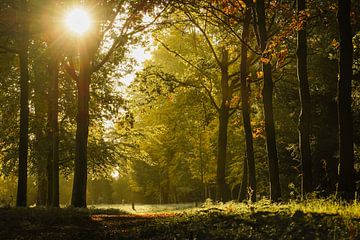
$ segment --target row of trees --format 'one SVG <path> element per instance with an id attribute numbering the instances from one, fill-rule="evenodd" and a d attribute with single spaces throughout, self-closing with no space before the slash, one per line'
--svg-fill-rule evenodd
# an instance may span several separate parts
<path id="1" fill-rule="evenodd" d="M 354 138 L 356 154 L 358 146 L 358 131 L 353 134 L 352 123 L 359 124 L 352 114 L 359 111 L 358 84 L 351 85 L 358 75 L 359 15 L 356 1 L 341 1 L 337 4 L 327 1 L 310 1 L 298 0 L 296 9 L 292 1 L 216 1 L 87 1 L 82 3 L 92 15 L 94 24 L 89 32 L 81 37 L 72 36 L 64 29 L 62 21 L 64 14 L 72 5 L 66 1 L 1 1 L 0 47 L 1 51 L 1 101 L 0 118 L 2 175 L 18 174 L 17 206 L 26 206 L 28 172 L 35 176 L 38 193 L 37 201 L 39 205 L 59 206 L 59 172 L 69 177 L 74 171 L 71 204 L 76 207 L 86 207 L 87 175 L 92 177 L 107 176 L 116 168 L 132 190 L 143 194 L 148 201 L 173 202 L 214 198 L 221 201 L 250 199 L 255 202 L 258 195 L 269 195 L 273 201 L 289 198 L 288 184 L 294 193 L 301 186 L 300 195 L 304 197 L 315 190 L 328 194 L 334 193 L 337 189 L 345 199 L 353 199 L 355 195 L 355 173 Z M 133 62 L 127 60 L 128 47 L 143 41 L 144 32 L 150 32 L 157 47 L 152 58 L 129 87 L 125 97 L 117 90 L 118 79 L 133 67 Z M 152 15 L 153 20 L 150 24 L 142 21 L 145 14 Z"/>
<path id="2" fill-rule="evenodd" d="M 167 128 L 165 136 L 183 134 L 189 143 L 195 132 L 200 131 L 198 139 L 204 147 L 205 140 L 201 138 L 202 130 L 194 130 L 191 126 L 188 134 L 183 127 L 177 128 L 167 120 L 148 120 L 149 116 L 157 118 L 166 112 L 168 107 L 163 95 L 167 95 L 173 105 L 180 105 L 180 110 L 174 110 L 175 126 L 182 124 L 180 119 L 196 126 L 198 121 L 183 118 L 175 113 L 188 114 L 181 104 L 186 104 L 199 114 L 202 105 L 211 116 L 203 124 L 204 131 L 213 121 L 217 126 L 217 147 L 212 149 L 216 156 L 216 199 L 224 201 L 231 199 L 245 199 L 247 194 L 255 202 L 257 193 L 256 177 L 261 159 L 254 158 L 255 152 L 267 153 L 271 200 L 277 201 L 289 195 L 282 196 L 281 187 L 286 193 L 289 181 L 297 182 L 295 173 L 291 173 L 291 165 L 297 169 L 301 176 L 301 194 L 303 198 L 313 191 L 332 193 L 339 192 L 343 199 L 354 199 L 356 188 L 355 163 L 353 143 L 359 136 L 353 137 L 352 93 L 358 91 L 352 87 L 353 73 L 358 71 L 353 62 L 353 39 L 358 39 L 358 34 L 353 34 L 352 27 L 358 32 L 358 12 L 350 10 L 350 1 L 334 4 L 329 1 L 313 2 L 298 1 L 295 9 L 291 2 L 258 1 L 232 1 L 172 2 L 173 12 L 166 16 L 166 27 L 162 26 L 154 34 L 158 47 L 147 67 L 132 84 L 135 92 L 133 99 L 139 109 L 134 111 L 140 125 L 160 126 L 165 124 Z M 191 152 L 181 156 L 182 160 L 189 161 L 187 171 L 193 172 L 192 156 L 196 145 L 184 146 L 179 139 L 173 152 Z M 230 128 L 233 132 L 239 126 L 241 114 L 245 150 L 238 146 L 228 145 L 229 140 L 235 141 L 228 136 Z M 230 155 L 235 151 L 244 159 L 242 164 L 243 176 L 241 181 L 238 172 L 232 172 L 234 161 Z M 182 186 L 177 179 L 179 172 L 173 171 L 174 175 L 167 173 L 163 185 Z M 258 131 L 264 138 L 266 149 L 253 143 Z M 175 147 L 164 147 L 172 140 L 161 137 L 163 146 L 155 146 L 159 153 L 163 148 L 169 150 Z M 183 98 L 193 98 L 194 91 L 201 96 L 202 101 L 184 102 Z M 300 165 L 289 163 L 289 150 Z M 288 129 L 289 121 L 284 114 L 291 114 L 292 129 Z M 166 161 L 181 161 L 178 157 L 170 155 Z M 204 168 L 203 158 L 199 155 L 196 161 Z M 233 192 L 240 183 L 239 197 Z M 298 144 L 293 138 L 298 128 Z M 273 105 L 275 81 L 275 99 L 277 106 Z M 335 155 L 339 145 L 339 160 Z M 337 88 L 335 80 L 340 72 Z M 324 34 L 324 25 L 330 30 Z M 279 153 L 282 163 L 279 170 Z M 280 115 L 274 119 L 274 111 Z M 299 111 L 299 118 L 293 117 Z M 308 66 L 308 61 L 312 62 L 312 66 Z M 337 108 L 334 102 L 336 94 Z M 329 121 L 328 125 L 320 121 Z M 298 118 L 298 125 L 293 123 Z M 268 192 L 261 187 L 261 192 Z M 166 172 L 173 168 L 168 166 Z M 338 60 L 339 68 L 335 68 Z M 158 194 L 164 196 L 159 189 Z"/>
<path id="3" fill-rule="evenodd" d="M 27 206 L 27 183 L 29 167 L 37 177 L 38 195 L 37 204 L 59 207 L 59 166 L 66 172 L 74 165 L 74 177 L 71 204 L 76 207 L 86 207 L 86 195 L 87 175 L 89 170 L 88 157 L 93 158 L 93 168 L 98 171 L 113 167 L 120 161 L 116 156 L 120 154 L 113 143 L 105 140 L 104 120 L 117 113 L 123 101 L 120 93 L 116 91 L 117 84 L 114 78 L 122 74 L 118 65 L 124 63 L 128 43 L 134 44 L 140 38 L 139 33 L 148 27 L 142 23 L 143 14 L 155 4 L 144 1 L 90 1 L 82 2 L 82 6 L 87 9 L 93 19 L 90 31 L 83 36 L 73 36 L 64 25 L 65 12 L 76 6 L 72 1 L 1 1 L 1 59 L 7 65 L 1 72 L 2 99 L 14 94 L 11 100 L 6 101 L 1 110 L 1 124 L 3 129 L 9 128 L 1 141 L 3 174 L 8 175 L 18 167 L 18 181 L 16 206 Z M 18 164 L 15 165 L 14 157 L 15 139 L 19 139 L 18 150 Z M 94 136 L 89 138 L 89 126 L 92 126 Z M 20 105 L 15 104 L 16 96 L 20 96 Z M 19 130 L 19 137 L 15 138 L 14 128 Z M 29 138 L 30 140 L 30 156 L 34 158 L 29 164 Z M 14 123 L 14 127 L 6 126 L 9 121 Z M 15 111 L 9 113 L 11 106 Z M 96 155 L 100 148 L 102 154 Z M 20 114 L 15 110 L 19 106 Z M 92 113 L 92 120 L 88 117 Z M 18 56 L 19 61 L 14 57 Z"/>

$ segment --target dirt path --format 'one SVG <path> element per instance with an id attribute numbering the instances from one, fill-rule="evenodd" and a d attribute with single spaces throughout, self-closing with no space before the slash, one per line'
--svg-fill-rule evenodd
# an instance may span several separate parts
<path id="1" fill-rule="evenodd" d="M 154 240 L 183 239 L 219 240 L 226 239 L 251 239 L 255 240 L 270 239 L 278 240 L 301 239 L 360 239 L 360 218 L 344 218 L 336 214 L 305 213 L 298 211 L 292 214 L 286 211 L 275 212 L 265 211 L 259 211 L 252 213 L 233 213 L 211 208 L 200 211 L 177 213 L 172 212 L 166 213 L 152 213 L 124 214 L 117 212 L 99 212 L 95 213 L 88 210 L 60 209 L 16 209 L 0 210 L 0 240 L 122 240 L 129 239 L 133 240 L 140 239 Z"/>
<path id="2" fill-rule="evenodd" d="M 139 233 L 152 226 L 154 226 L 160 220 L 172 218 L 176 216 L 176 214 L 170 213 L 155 213 L 151 214 L 147 213 L 141 214 L 117 215 L 93 215 L 90 220 L 102 226 L 104 234 L 107 239 L 134 239 L 138 238 L 141 234 Z"/>

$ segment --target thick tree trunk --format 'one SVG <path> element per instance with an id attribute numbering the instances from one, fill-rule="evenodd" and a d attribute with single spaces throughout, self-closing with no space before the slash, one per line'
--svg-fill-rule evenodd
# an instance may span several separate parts
<path id="1" fill-rule="evenodd" d="M 18 178 L 17 197 L 16 206 L 23 207 L 27 205 L 27 172 L 28 150 L 28 137 L 29 115 L 29 81 L 28 58 L 29 36 L 29 26 L 27 20 L 27 0 L 21 0 L 20 3 L 19 10 L 21 14 L 20 33 L 21 35 L 19 39 L 20 52 L 19 56 L 20 60 L 20 130 L 19 153 Z"/>
<path id="2" fill-rule="evenodd" d="M 311 164 L 312 160 L 311 156 L 310 141 L 309 137 L 310 133 L 311 103 L 309 86 L 307 72 L 307 46 L 306 23 L 303 18 L 302 29 L 299 30 L 297 34 L 297 72 L 299 84 L 299 96 L 301 107 L 301 112 L 300 112 L 298 129 L 299 133 L 299 145 L 300 155 L 302 167 L 302 174 L 301 189 L 302 197 L 305 198 L 307 193 L 311 193 L 313 189 L 312 184 L 312 168 Z M 297 9 L 299 20 L 303 17 L 306 5 L 305 4 L 305 0 L 297 0 Z"/>
<path id="3" fill-rule="evenodd" d="M 47 186 L 46 176 L 44 176 L 40 175 L 44 173 L 44 171 L 43 170 L 40 174 L 38 171 L 37 187 L 37 191 L 36 206 L 45 206 L 46 204 L 46 200 L 47 198 L 46 193 L 47 195 L 47 190 L 46 186 Z M 46 173 L 46 170 L 45 171 Z"/>
<path id="4" fill-rule="evenodd" d="M 350 15 L 351 4 L 349 0 L 338 0 L 338 14 L 337 16 L 339 25 L 340 41 L 340 55 L 339 68 L 338 93 L 338 108 L 339 130 L 339 149 L 340 155 L 339 178 L 339 191 L 344 199 L 354 199 L 355 193 L 355 181 L 354 158 L 353 142 L 352 113 L 351 107 L 352 75 L 353 54 L 352 33 Z"/>
<path id="5" fill-rule="evenodd" d="M 265 126 L 266 140 L 266 144 L 268 159 L 269 166 L 270 184 L 270 197 L 272 201 L 280 201 L 281 197 L 281 191 L 279 177 L 279 171 L 277 150 L 276 143 L 275 126 L 273 114 L 273 86 L 272 77 L 271 62 L 263 61 L 262 67 L 263 69 L 264 77 L 263 92 L 262 90 L 264 108 Z M 257 0 L 256 3 L 260 41 L 260 46 L 263 53 L 266 49 L 267 43 L 267 35 L 265 15 L 265 7 L 264 0 Z M 264 53 L 263 58 L 268 59 L 268 55 Z"/>
<path id="6" fill-rule="evenodd" d="M 76 142 L 75 167 L 74 172 L 74 178 L 72 196 L 72 205 L 75 207 L 79 207 L 86 208 L 86 196 L 87 174 L 87 146 L 88 140 L 89 118 L 89 95 L 90 73 L 90 59 L 88 53 L 88 49 L 85 42 L 80 47 L 80 70 L 79 77 L 77 85 L 78 91 L 78 106 L 77 119 Z"/>
<path id="7" fill-rule="evenodd" d="M 49 114 L 52 116 L 47 120 L 49 120 L 50 132 L 49 153 L 52 161 L 49 167 L 49 171 L 51 171 L 51 174 L 49 174 L 52 178 L 49 184 L 52 188 L 50 193 L 51 195 L 51 203 L 50 203 L 52 207 L 59 207 L 59 143 L 58 112 L 58 84 L 59 62 L 58 53 L 53 52 L 52 57 L 49 62 L 48 68 L 49 74 L 49 99 Z"/>
<path id="8" fill-rule="evenodd" d="M 242 43 L 241 50 L 241 64 L 240 68 L 241 94 L 241 98 L 243 118 L 244 131 L 246 146 L 246 155 L 248 171 L 248 187 L 252 189 L 251 201 L 256 202 L 256 182 L 255 163 L 253 145 L 253 140 L 251 123 L 250 108 L 250 85 L 247 80 L 247 54 L 248 50 L 246 45 Z M 242 38 L 244 42 L 248 42 L 249 38 L 249 32 L 251 16 L 251 8 L 248 8 L 245 13 L 243 28 Z"/>

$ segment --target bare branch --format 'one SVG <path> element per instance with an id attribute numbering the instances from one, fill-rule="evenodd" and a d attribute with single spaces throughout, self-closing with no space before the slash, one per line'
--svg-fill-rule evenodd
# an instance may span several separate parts
<path id="1" fill-rule="evenodd" d="M 246 42 L 245 42 L 239 34 L 223 19 L 213 12 L 212 13 L 214 17 L 215 17 L 224 24 L 239 41 L 246 46 L 249 50 L 258 55 L 261 55 L 261 53 L 257 51 L 253 48 Z M 226 16 L 228 16 L 228 15 L 214 6 L 210 4 L 211 8 L 215 9 L 215 10 L 220 12 L 222 13 Z"/>
<path id="2" fill-rule="evenodd" d="M 183 61 L 188 64 L 195 69 L 206 78 L 209 79 L 210 83 L 210 89 L 205 86 L 205 85 L 201 80 L 199 81 L 203 88 L 206 92 L 215 108 L 219 111 L 220 108 L 219 107 L 216 103 L 216 102 L 213 96 L 212 95 L 212 77 L 200 68 L 196 66 L 190 61 L 177 52 L 169 48 L 166 44 L 159 40 L 160 39 L 155 38 L 155 41 L 159 42 L 167 51 L 174 54 L 176 58 L 177 57 L 178 57 Z"/>
<path id="3" fill-rule="evenodd" d="M 145 30 L 146 29 L 155 23 L 161 15 L 167 8 L 167 5 L 152 21 L 144 26 L 138 28 L 128 33 L 125 32 L 130 29 L 130 24 L 133 18 L 133 16 L 131 16 L 127 19 L 122 28 L 119 36 L 114 42 L 110 48 L 101 61 L 97 64 L 93 66 L 92 71 L 92 72 L 96 72 L 108 61 L 111 56 L 121 45 L 125 44 L 128 39 L 128 37 Z M 136 14 L 135 12 L 134 15 Z"/>
<path id="4" fill-rule="evenodd" d="M 184 11 L 185 14 L 198 29 L 203 35 L 206 41 L 207 42 L 210 49 L 213 54 L 214 57 L 219 66 L 221 66 L 221 61 L 218 56 L 215 50 L 213 45 L 205 31 L 197 22 L 188 11 Z"/>

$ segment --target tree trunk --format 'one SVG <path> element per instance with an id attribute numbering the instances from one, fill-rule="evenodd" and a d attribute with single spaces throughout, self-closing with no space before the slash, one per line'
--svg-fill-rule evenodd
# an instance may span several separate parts
<path id="1" fill-rule="evenodd" d="M 33 99 L 34 109 L 34 122 L 33 131 L 35 138 L 33 145 L 33 152 L 34 158 L 36 162 L 36 179 L 37 191 L 36 206 L 45 206 L 47 202 L 47 159 L 45 154 L 47 145 L 46 136 L 44 132 L 46 128 L 45 121 L 46 123 L 46 109 L 47 103 L 43 101 L 47 96 L 47 88 L 44 84 L 44 74 L 43 69 L 41 66 L 43 58 L 40 58 L 40 62 L 34 61 L 32 67 L 34 74 L 33 91 L 34 95 Z"/>
<path id="2" fill-rule="evenodd" d="M 37 189 L 36 206 L 45 206 L 47 202 L 47 179 L 46 175 L 47 171 L 46 166 L 47 162 L 46 156 L 44 156 L 44 142 L 43 138 L 45 137 L 42 131 L 45 126 L 40 122 L 44 120 L 44 116 L 38 111 L 39 107 L 37 103 L 39 99 L 34 100 L 35 110 L 36 125 L 40 125 L 35 127 L 34 133 L 35 137 L 34 148 L 34 152 L 36 163 L 36 181 Z M 35 90 L 35 95 L 38 95 Z M 39 79 L 42 80 L 44 79 Z"/>
<path id="3" fill-rule="evenodd" d="M 239 201 L 241 202 L 245 200 L 246 200 L 247 196 L 248 180 L 248 161 L 246 157 L 245 157 L 243 161 L 243 174 L 242 179 L 241 186 L 238 198 Z"/>
<path id="4" fill-rule="evenodd" d="M 280 201 L 281 197 L 281 191 L 279 177 L 279 171 L 277 151 L 276 143 L 275 128 L 273 113 L 273 87 L 272 76 L 271 63 L 264 60 L 262 64 L 262 68 L 264 75 L 264 81 L 262 93 L 263 97 L 264 111 L 265 122 L 266 144 L 268 159 L 269 166 L 270 184 L 270 197 L 272 201 Z M 265 7 L 264 0 L 256 0 L 256 8 L 258 20 L 258 24 L 260 40 L 260 47 L 263 52 L 263 59 L 269 59 L 269 56 L 265 52 L 267 44 L 267 35 L 265 15 Z"/>
<path id="5" fill-rule="evenodd" d="M 87 145 L 88 139 L 89 117 L 89 95 L 90 73 L 90 59 L 88 53 L 88 49 L 85 42 L 80 45 L 80 70 L 79 77 L 77 85 L 78 91 L 78 106 L 77 119 L 76 142 L 75 165 L 74 174 L 74 178 L 72 196 L 72 205 L 75 207 L 79 207 L 86 208 L 86 196 L 87 174 Z"/>
<path id="6" fill-rule="evenodd" d="M 310 141 L 309 137 L 310 133 L 311 104 L 307 70 L 307 47 L 306 20 L 303 18 L 306 5 L 305 0 L 297 0 L 297 9 L 299 21 L 302 21 L 302 28 L 298 31 L 297 36 L 297 72 L 299 84 L 299 95 L 301 110 L 299 117 L 298 131 L 299 133 L 299 144 L 300 156 L 302 167 L 302 174 L 301 189 L 302 197 L 305 198 L 307 193 L 312 192 L 312 168 L 311 164 L 312 160 L 311 156 Z"/>
<path id="7" fill-rule="evenodd" d="M 221 66 L 220 64 L 221 72 L 221 88 L 222 100 L 220 108 L 218 110 L 219 123 L 218 140 L 217 164 L 216 193 L 216 200 L 225 202 L 229 200 L 229 190 L 225 180 L 226 171 L 227 151 L 227 136 L 228 124 L 230 116 L 230 105 L 231 97 L 232 93 L 229 84 L 229 69 L 228 51 L 223 47 L 221 55 Z"/>
<path id="8" fill-rule="evenodd" d="M 202 146 L 202 132 L 200 132 L 199 135 L 199 157 L 200 167 L 199 165 L 200 174 L 201 186 L 203 190 L 202 193 L 203 197 L 202 195 L 202 200 L 205 201 L 205 194 L 206 196 L 204 189 L 204 172 L 203 161 L 204 163 L 203 159 Z"/>
<path id="9" fill-rule="evenodd" d="M 352 80 L 353 51 L 352 40 L 352 33 L 350 15 L 351 4 L 349 0 L 338 0 L 338 12 L 337 16 L 338 20 L 340 37 L 340 52 L 339 69 L 338 92 L 338 108 L 339 130 L 339 150 L 340 154 L 339 177 L 339 187 L 338 189 L 342 197 L 347 200 L 354 199 L 355 191 L 355 180 L 354 159 L 352 117 L 351 102 Z"/>
<path id="10" fill-rule="evenodd" d="M 246 146 L 246 153 L 248 177 L 248 187 L 252 189 L 251 201 L 256 202 L 256 182 L 255 163 L 253 145 L 253 141 L 250 112 L 250 85 L 247 81 L 247 54 L 248 50 L 246 45 L 242 43 L 241 50 L 241 64 L 240 68 L 241 94 L 241 98 L 243 118 L 244 131 Z M 249 32 L 251 16 L 251 8 L 247 8 L 245 14 L 243 27 L 242 38 L 244 42 L 248 42 L 249 38 Z"/>
<path id="11" fill-rule="evenodd" d="M 20 33 L 19 43 L 20 51 L 19 55 L 20 61 L 20 126 L 19 154 L 18 177 L 17 197 L 16 206 L 23 207 L 27 205 L 27 172 L 28 150 L 28 137 L 29 115 L 29 81 L 28 58 L 29 36 L 29 26 L 27 21 L 28 9 L 26 0 L 21 0 L 20 3 L 19 10 L 21 13 L 21 21 L 19 29 Z"/>
<path id="12" fill-rule="evenodd" d="M 53 205 L 53 172 L 52 147 L 51 141 L 52 137 L 52 132 L 51 134 L 49 127 L 48 130 L 48 137 L 47 135 L 48 141 L 48 146 L 47 165 L 47 200 L 46 204 L 48 207 Z"/>
<path id="13" fill-rule="evenodd" d="M 227 131 L 228 127 L 229 115 L 227 108 L 225 105 L 220 109 L 219 114 L 219 123 L 218 140 L 218 144 L 217 167 L 217 184 L 216 199 L 220 201 L 226 202 L 228 199 L 228 195 L 227 186 L 225 180 L 226 165 L 227 151 Z"/>
<path id="14" fill-rule="evenodd" d="M 58 54 L 52 51 L 51 57 L 48 68 L 50 81 L 49 86 L 49 114 L 52 116 L 49 118 L 50 132 L 51 132 L 50 139 L 49 147 L 52 163 L 49 167 L 49 169 L 52 173 L 49 175 L 53 178 L 49 184 L 52 188 L 50 193 L 51 195 L 51 203 L 50 203 L 52 207 L 59 207 L 59 144 L 58 113 L 58 81 L 59 65 L 59 61 Z"/>

